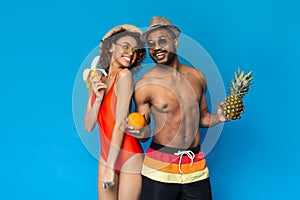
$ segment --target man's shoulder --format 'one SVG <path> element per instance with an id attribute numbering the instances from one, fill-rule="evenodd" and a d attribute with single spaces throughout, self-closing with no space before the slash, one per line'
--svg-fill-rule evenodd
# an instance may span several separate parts
<path id="1" fill-rule="evenodd" d="M 144 87 L 149 82 L 149 78 L 151 74 L 149 71 L 144 74 L 142 76 L 136 83 L 136 89 L 139 89 Z"/>
<path id="2" fill-rule="evenodd" d="M 155 75 L 155 71 L 153 67 L 152 69 L 151 69 L 143 74 L 141 78 L 137 81 L 137 84 L 139 84 L 151 81 L 151 79 L 155 77 L 156 73 Z"/>
<path id="3" fill-rule="evenodd" d="M 147 79 L 145 78 L 153 77 L 155 75 L 156 71 L 156 66 L 154 66 L 154 67 L 150 69 L 150 70 L 143 74 L 142 78 Z"/>
<path id="4" fill-rule="evenodd" d="M 181 64 L 181 66 L 184 72 L 193 76 L 197 78 L 204 79 L 205 79 L 204 73 L 198 69 L 194 67 L 183 64 Z"/>
<path id="5" fill-rule="evenodd" d="M 143 101 L 148 101 L 148 100 L 152 94 L 153 89 L 154 88 L 150 86 L 153 85 L 150 83 L 153 83 L 152 79 L 153 75 L 154 77 L 153 72 L 151 68 L 148 72 L 144 73 L 140 79 L 136 82 L 134 92 L 135 90 L 135 99 L 136 101 L 140 101 L 145 102 Z"/>

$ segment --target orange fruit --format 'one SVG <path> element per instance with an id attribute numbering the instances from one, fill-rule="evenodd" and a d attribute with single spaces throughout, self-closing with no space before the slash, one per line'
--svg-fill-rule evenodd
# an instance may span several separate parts
<path id="1" fill-rule="evenodd" d="M 140 129 L 141 128 L 145 125 L 145 119 L 143 115 L 137 112 L 135 112 L 131 113 L 128 117 L 128 126 L 130 126 L 134 128 L 136 130 Z"/>

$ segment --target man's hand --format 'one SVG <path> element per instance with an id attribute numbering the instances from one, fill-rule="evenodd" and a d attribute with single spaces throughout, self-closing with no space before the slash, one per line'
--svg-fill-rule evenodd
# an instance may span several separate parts
<path id="1" fill-rule="evenodd" d="M 222 107 L 224 104 L 224 102 L 219 102 L 218 105 L 217 110 L 216 114 L 217 112 L 217 119 L 221 122 L 225 122 L 229 120 L 229 119 L 224 116 L 222 112 Z"/>
<path id="2" fill-rule="evenodd" d="M 124 128 L 127 133 L 134 137 L 138 139 L 148 139 L 150 130 L 149 131 L 149 127 L 150 126 L 146 125 L 143 127 L 139 129 L 135 129 L 131 126 L 128 125 L 128 118 L 125 118 L 124 121 Z M 143 115 L 144 117 L 144 114 Z"/>

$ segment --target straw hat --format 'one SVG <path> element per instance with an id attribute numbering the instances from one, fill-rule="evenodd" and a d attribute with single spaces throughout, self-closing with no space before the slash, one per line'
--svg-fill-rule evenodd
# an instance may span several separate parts
<path id="1" fill-rule="evenodd" d="M 100 47 L 102 46 L 102 42 L 111 36 L 116 32 L 117 32 L 123 29 L 124 30 L 129 32 L 138 33 L 141 35 L 142 34 L 141 30 L 137 27 L 133 25 L 127 24 L 123 24 L 118 26 L 117 26 L 113 28 L 105 34 L 101 41 Z"/>
<path id="2" fill-rule="evenodd" d="M 159 28 L 163 28 L 167 29 L 172 32 L 173 32 L 176 37 L 178 37 L 180 35 L 181 31 L 178 27 L 174 26 L 170 20 L 164 17 L 160 16 L 155 16 L 151 18 L 148 30 L 143 33 L 141 37 L 141 40 L 144 42 L 146 42 L 147 37 L 149 33 Z"/>
<path id="3" fill-rule="evenodd" d="M 133 25 L 127 24 L 123 24 L 118 26 L 117 26 L 113 28 L 104 35 L 101 41 L 100 46 L 101 48 L 102 46 L 102 42 L 111 36 L 115 33 L 121 30 L 124 30 L 130 32 L 137 33 L 141 35 L 142 34 L 141 30 L 137 27 Z M 102 69 L 96 67 L 99 65 L 100 60 L 100 56 L 96 56 L 93 60 L 91 64 L 91 68 L 88 68 L 84 70 L 83 75 L 83 79 L 84 81 L 88 81 L 89 74 L 91 70 L 97 70 L 101 72 L 104 76 L 107 76 L 106 70 Z"/>

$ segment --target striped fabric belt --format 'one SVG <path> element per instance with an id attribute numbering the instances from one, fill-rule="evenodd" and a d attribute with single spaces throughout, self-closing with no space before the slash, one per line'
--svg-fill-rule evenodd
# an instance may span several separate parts
<path id="1" fill-rule="evenodd" d="M 200 147 L 193 148 L 188 150 L 173 148 L 160 145 L 152 142 L 146 153 L 143 165 L 142 171 L 142 175 L 154 180 L 167 183 L 179 183 L 181 184 L 190 183 L 208 178 L 209 174 L 208 168 L 206 167 L 206 163 L 204 153 L 200 151 Z"/>

